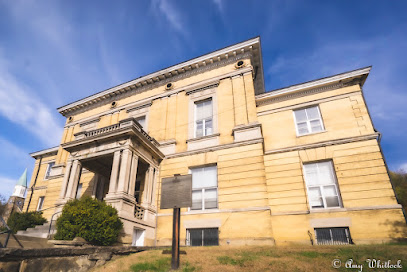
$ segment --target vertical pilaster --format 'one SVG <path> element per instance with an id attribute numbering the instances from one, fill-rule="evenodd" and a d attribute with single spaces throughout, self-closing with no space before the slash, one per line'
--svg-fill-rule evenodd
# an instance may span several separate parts
<path id="1" fill-rule="evenodd" d="M 61 188 L 60 197 L 60 199 L 64 199 L 66 195 L 67 191 L 68 183 L 71 171 L 72 163 L 72 161 L 68 161 L 66 165 L 65 172 Z"/>
<path id="2" fill-rule="evenodd" d="M 152 187 L 154 172 L 154 167 L 150 165 L 147 171 L 148 172 L 148 176 L 146 182 L 147 180 L 146 187 L 145 195 L 146 197 L 146 204 L 151 204 L 151 195 Z"/>
<path id="3" fill-rule="evenodd" d="M 66 198 L 71 198 L 69 199 L 75 198 L 75 196 L 79 180 L 82 168 L 82 166 L 79 160 L 74 160 L 72 165 L 70 177 L 69 179 L 68 190 L 66 194 Z"/>
<path id="4" fill-rule="evenodd" d="M 127 192 L 129 195 L 134 196 L 135 189 L 136 183 L 136 179 L 138 167 L 138 158 L 139 158 L 134 152 L 133 154 L 132 163 L 130 175 L 130 179 L 129 188 Z"/>
<path id="5" fill-rule="evenodd" d="M 235 125 L 240 125 L 247 124 L 248 120 L 247 115 L 246 100 L 246 96 L 244 88 L 243 78 L 240 74 L 236 76 L 232 77 L 233 95 L 234 104 L 235 120 Z"/>
<path id="6" fill-rule="evenodd" d="M 109 190 L 108 194 L 114 193 L 116 192 L 117 182 L 119 170 L 120 163 L 121 151 L 116 151 L 114 154 L 113 162 L 112 167 L 110 179 Z"/>
<path id="7" fill-rule="evenodd" d="M 155 168 L 153 181 L 152 188 L 152 195 L 151 202 L 152 206 L 156 206 L 157 193 L 157 189 L 159 176 L 159 170 L 156 168 Z"/>
<path id="8" fill-rule="evenodd" d="M 122 154 L 120 168 L 118 184 L 117 191 L 119 193 L 123 193 L 128 191 L 130 174 L 130 170 L 132 161 L 132 152 L 127 149 L 122 152 Z"/>
<path id="9" fill-rule="evenodd" d="M 100 185 L 101 179 L 99 178 L 99 174 L 95 173 L 93 179 L 93 184 L 92 197 L 96 198 L 97 194 L 97 190 Z"/>

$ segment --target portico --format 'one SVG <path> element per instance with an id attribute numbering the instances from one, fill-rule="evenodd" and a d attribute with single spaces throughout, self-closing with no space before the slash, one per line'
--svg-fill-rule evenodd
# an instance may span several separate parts
<path id="1" fill-rule="evenodd" d="M 84 168 L 94 174 L 93 179 L 92 196 L 106 202 L 116 208 L 124 226 L 124 234 L 121 238 L 123 243 L 131 242 L 135 228 L 139 232 L 144 230 L 145 241 L 153 242 L 155 231 L 155 217 L 157 212 L 156 193 L 159 175 L 159 165 L 164 156 L 158 149 L 158 143 L 144 131 L 139 123 L 135 119 L 131 118 L 110 126 L 88 131 L 82 131 L 75 134 L 75 140 L 64 144 L 61 147 L 70 153 L 65 169 L 60 196 L 57 204 L 63 204 L 77 196 L 79 183 Z"/>

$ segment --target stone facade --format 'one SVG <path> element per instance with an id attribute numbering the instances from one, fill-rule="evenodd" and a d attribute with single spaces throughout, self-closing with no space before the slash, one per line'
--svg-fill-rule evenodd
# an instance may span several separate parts
<path id="1" fill-rule="evenodd" d="M 406 227 L 401 207 L 397 203 L 379 144 L 379 135 L 374 128 L 363 95 L 362 87 L 370 71 L 369 67 L 269 92 L 264 91 L 260 38 L 254 38 L 128 82 L 59 108 L 59 112 L 68 118 L 59 147 L 31 154 L 36 162 L 28 196 L 32 201 L 27 210 L 35 210 L 40 197 L 44 197 L 43 214 L 49 219 L 59 212 L 67 200 L 84 195 L 90 195 L 103 200 L 117 208 L 124 225 L 123 243 L 132 243 L 138 245 L 170 245 L 172 229 L 172 210 L 160 210 L 160 183 L 163 178 L 193 173 L 193 207 L 181 209 L 181 244 L 197 245 L 201 236 L 202 243 L 229 244 L 233 245 L 250 244 L 318 243 L 337 239 L 336 232 L 346 233 L 348 242 L 361 243 L 379 243 L 402 237 L 396 226 Z M 320 238 L 322 233 L 328 233 L 329 237 Z M 46 173 L 51 162 L 51 172 Z"/>

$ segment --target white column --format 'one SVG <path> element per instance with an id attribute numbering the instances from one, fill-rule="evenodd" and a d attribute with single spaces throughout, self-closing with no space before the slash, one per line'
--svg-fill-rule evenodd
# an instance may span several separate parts
<path id="1" fill-rule="evenodd" d="M 152 206 L 156 207 L 157 191 L 159 175 L 159 170 L 156 168 L 155 167 L 153 183 L 152 188 L 152 195 L 151 202 Z"/>
<path id="2" fill-rule="evenodd" d="M 60 199 L 64 199 L 66 195 L 68 184 L 69 179 L 71 171 L 72 163 L 72 161 L 68 161 L 66 165 L 65 172 L 61 188 L 60 197 Z"/>
<path id="3" fill-rule="evenodd" d="M 114 193 L 116 192 L 117 182 L 118 175 L 120 162 L 121 152 L 122 151 L 116 151 L 114 154 L 113 162 L 112 167 L 110 179 L 109 190 L 108 194 Z"/>
<path id="4" fill-rule="evenodd" d="M 99 174 L 95 173 L 93 179 L 93 184 L 92 197 L 96 198 L 97 194 L 97 190 L 100 185 L 101 179 L 100 181 Z"/>
<path id="5" fill-rule="evenodd" d="M 69 179 L 68 190 L 66 194 L 66 198 L 75 198 L 75 196 L 79 180 L 82 168 L 79 160 L 74 160 L 72 166 L 71 174 Z"/>
<path id="6" fill-rule="evenodd" d="M 117 191 L 119 193 L 123 193 L 128 191 L 130 174 L 130 171 L 132 159 L 132 152 L 127 149 L 122 152 L 122 154 L 120 168 L 120 172 L 119 177 Z"/>
<path id="7" fill-rule="evenodd" d="M 147 182 L 145 188 L 146 188 L 145 192 L 146 198 L 146 204 L 151 204 L 151 197 L 152 185 L 154 172 L 154 168 L 150 165 L 147 172 L 148 172 L 148 176 L 146 180 Z"/>
<path id="8" fill-rule="evenodd" d="M 138 159 L 139 157 L 134 153 L 133 152 L 132 164 L 131 168 L 130 177 L 129 187 L 127 193 L 132 196 L 134 196 L 136 181 L 138 165 Z"/>

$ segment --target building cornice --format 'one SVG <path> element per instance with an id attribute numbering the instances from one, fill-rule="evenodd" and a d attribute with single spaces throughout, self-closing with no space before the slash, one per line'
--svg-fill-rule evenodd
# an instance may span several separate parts
<path id="1" fill-rule="evenodd" d="M 327 91 L 340 88 L 354 85 L 358 84 L 362 87 L 372 67 L 366 67 L 352 71 L 343 73 L 336 75 L 315 80 L 291 86 L 284 88 L 275 90 L 262 94 L 256 96 L 256 105 L 259 106 L 304 96 Z"/>
<path id="2" fill-rule="evenodd" d="M 223 66 L 244 58 L 252 57 L 252 65 L 257 67 L 256 93 L 264 93 L 264 87 L 261 55 L 260 38 L 258 37 L 221 49 L 213 52 L 190 60 L 147 75 L 119 85 L 101 92 L 95 94 L 61 107 L 57 109 L 63 116 L 70 116 L 85 108 L 88 110 L 98 105 L 109 103 L 111 101 L 146 91 L 186 77 L 213 69 L 219 66 Z"/>
<path id="3" fill-rule="evenodd" d="M 374 134 L 345 138 L 326 141 L 309 144 L 293 146 L 279 149 L 267 150 L 263 153 L 266 155 L 276 154 L 279 153 L 295 151 L 322 147 L 333 145 L 343 144 L 361 141 L 376 139 L 377 140 L 379 136 L 379 133 L 374 133 Z"/>
<path id="4" fill-rule="evenodd" d="M 36 159 L 43 156 L 47 155 L 48 156 L 52 155 L 56 155 L 58 151 L 59 147 L 59 146 L 51 148 L 50 148 L 34 152 L 29 154 L 32 158 Z"/>

